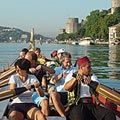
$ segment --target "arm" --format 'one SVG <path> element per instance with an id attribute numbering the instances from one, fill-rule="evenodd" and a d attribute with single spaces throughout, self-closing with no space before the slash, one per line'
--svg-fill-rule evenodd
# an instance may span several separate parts
<path id="1" fill-rule="evenodd" d="M 51 68 L 44 65 L 42 65 L 42 68 L 47 71 L 51 74 L 54 74 L 55 72 L 55 70 L 51 69 Z"/>
<path id="2" fill-rule="evenodd" d="M 57 83 L 61 78 L 62 80 L 63 74 L 64 73 L 60 73 L 59 75 L 54 76 L 53 80 L 51 80 L 55 83 Z"/>
<path id="3" fill-rule="evenodd" d="M 63 78 L 64 80 L 68 74 L 66 73 L 66 69 L 65 71 L 62 71 L 58 73 L 57 72 L 56 73 L 55 77 L 54 75 L 53 82 L 56 83 Z M 58 71 L 56 69 L 55 69 L 55 71 Z"/>
<path id="4" fill-rule="evenodd" d="M 51 68 L 44 65 L 38 65 L 36 68 L 36 70 L 38 70 L 42 68 L 43 70 L 47 71 L 51 74 L 54 74 L 55 72 L 55 70 L 51 69 Z"/>
<path id="5" fill-rule="evenodd" d="M 16 84 L 12 83 L 9 85 L 9 89 L 11 90 L 16 88 Z"/>
<path id="6" fill-rule="evenodd" d="M 32 83 L 34 84 L 36 92 L 42 97 L 44 96 L 44 93 L 40 86 L 41 85 L 37 82 Z"/>
<path id="7" fill-rule="evenodd" d="M 77 83 L 77 79 L 73 77 L 71 80 L 65 83 L 64 88 L 66 91 L 70 91 L 74 88 Z"/>
<path id="8" fill-rule="evenodd" d="M 16 88 L 17 86 L 16 82 L 15 77 L 13 74 L 10 78 L 8 84 L 9 82 L 9 88 L 7 88 L 11 90 Z"/>

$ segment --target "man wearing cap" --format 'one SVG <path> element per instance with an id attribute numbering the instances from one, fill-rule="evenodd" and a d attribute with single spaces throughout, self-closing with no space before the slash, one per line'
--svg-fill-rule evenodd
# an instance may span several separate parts
<path id="1" fill-rule="evenodd" d="M 98 82 L 97 77 L 93 74 L 91 74 L 91 63 L 88 57 L 87 56 L 80 58 L 77 61 L 78 70 L 77 70 L 75 74 L 70 73 L 66 78 L 65 84 L 64 85 L 64 89 L 68 91 L 76 90 L 75 95 L 76 95 L 75 100 L 70 110 L 70 112 L 69 116 L 70 120 L 116 120 L 116 119 L 115 115 L 111 111 L 106 108 L 100 106 L 92 102 L 92 99 L 90 90 L 89 86 L 88 86 L 91 81 L 95 81 Z"/>
<path id="2" fill-rule="evenodd" d="M 60 65 L 61 63 L 61 59 L 62 55 L 65 51 L 65 49 L 63 48 L 62 48 L 57 51 L 57 55 Z"/>
<path id="3" fill-rule="evenodd" d="M 64 105 L 66 105 L 67 101 L 67 91 L 64 90 L 64 85 L 66 76 L 71 72 L 74 73 L 75 69 L 74 71 L 74 68 L 71 63 L 71 54 L 67 52 L 64 52 L 61 59 L 62 61 L 62 65 L 58 67 L 55 68 L 55 74 L 53 79 L 52 80 L 52 81 L 55 85 L 56 91 L 51 91 L 50 96 L 53 103 L 57 111 L 61 116 L 65 116 L 65 110 L 63 106 Z"/>
<path id="4" fill-rule="evenodd" d="M 57 50 L 54 50 L 51 54 L 51 61 L 46 62 L 46 65 L 51 68 L 54 69 L 56 67 L 60 66 L 59 61 L 57 55 Z"/>

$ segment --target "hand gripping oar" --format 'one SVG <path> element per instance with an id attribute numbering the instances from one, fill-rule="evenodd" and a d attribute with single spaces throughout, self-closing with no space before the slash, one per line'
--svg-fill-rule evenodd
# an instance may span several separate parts
<path id="1" fill-rule="evenodd" d="M 91 88 L 101 95 L 103 95 L 105 98 L 110 100 L 114 102 L 115 104 L 120 105 L 120 93 L 119 93 L 115 91 L 109 87 L 106 86 L 102 84 L 100 84 L 94 81 L 91 81 L 89 85 Z"/>
<path id="2" fill-rule="evenodd" d="M 26 87 L 19 87 L 21 88 L 16 88 L 12 90 L 8 90 L 1 92 L 0 93 L 0 101 L 8 99 L 15 96 L 19 95 L 24 92 L 28 90 Z M 31 85 L 31 88 L 34 88 L 34 85 Z"/>
<path id="3" fill-rule="evenodd" d="M 108 99 L 114 103 L 118 105 L 120 105 L 120 93 L 115 91 L 115 90 L 109 87 L 102 84 L 99 84 L 99 83 L 95 81 L 91 81 L 88 85 L 90 87 L 99 94 L 103 96 L 107 99 Z M 77 76 L 76 72 L 75 74 L 74 72 L 73 77 L 76 78 Z M 84 79 L 80 76 L 78 76 L 82 78 L 80 79 L 83 83 L 84 81 Z"/>

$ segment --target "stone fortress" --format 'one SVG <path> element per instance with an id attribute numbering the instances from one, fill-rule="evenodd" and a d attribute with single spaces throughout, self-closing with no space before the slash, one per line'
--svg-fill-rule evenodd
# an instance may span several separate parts
<path id="1" fill-rule="evenodd" d="M 112 15 L 113 14 L 116 8 L 119 7 L 120 7 L 120 0 L 112 0 L 111 11 Z"/>

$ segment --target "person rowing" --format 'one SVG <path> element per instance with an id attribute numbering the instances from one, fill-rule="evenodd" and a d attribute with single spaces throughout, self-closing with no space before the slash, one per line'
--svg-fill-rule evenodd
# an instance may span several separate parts
<path id="1" fill-rule="evenodd" d="M 67 103 L 67 92 L 68 91 L 64 90 L 64 84 L 66 76 L 71 72 L 74 72 L 74 68 L 71 63 L 71 54 L 67 52 L 64 52 L 61 57 L 61 66 L 55 68 L 55 72 L 54 76 L 51 80 L 50 82 L 54 83 L 55 86 L 51 85 L 49 85 L 49 91 L 51 100 L 57 111 L 60 115 L 65 117 L 65 109 L 64 107 Z"/>
<path id="2" fill-rule="evenodd" d="M 91 81 L 95 81 L 99 83 L 97 78 L 98 77 L 93 74 L 91 74 L 91 63 L 88 57 L 86 56 L 84 57 L 82 57 L 77 60 L 77 64 L 78 68 L 77 72 L 74 74 L 72 73 L 68 74 L 68 75 L 65 80 L 66 80 L 64 85 L 64 89 L 68 91 L 76 90 L 75 91 L 75 100 L 71 107 L 69 115 L 69 119 L 72 120 L 116 120 L 115 114 L 110 110 L 97 104 L 95 104 L 92 102 L 92 98 L 89 85 Z"/>
<path id="3" fill-rule="evenodd" d="M 16 74 L 15 74 L 10 77 L 9 84 L 10 84 L 9 89 L 12 89 L 10 90 L 21 87 L 25 87 L 29 89 L 25 92 L 19 95 L 15 98 L 14 98 L 9 107 L 8 112 L 8 118 L 11 120 L 24 120 L 25 118 L 33 120 L 46 120 L 46 117 L 45 119 L 44 115 L 39 109 L 36 104 L 33 103 L 32 99 L 32 95 L 34 92 L 34 90 L 29 87 L 33 84 L 35 87 L 36 92 L 42 97 L 44 97 L 44 93 L 39 85 L 39 81 L 37 79 L 34 75 L 28 74 L 28 73 L 30 66 L 30 62 L 26 59 L 18 59 L 15 63 Z"/>

